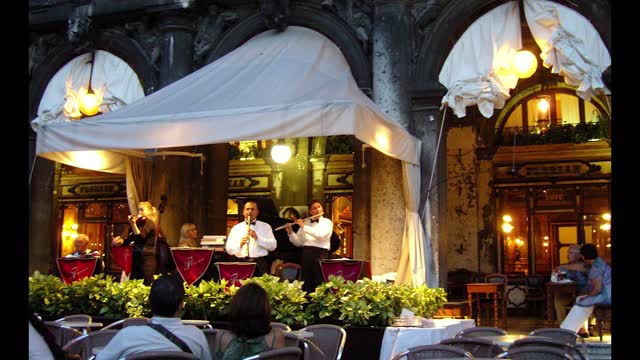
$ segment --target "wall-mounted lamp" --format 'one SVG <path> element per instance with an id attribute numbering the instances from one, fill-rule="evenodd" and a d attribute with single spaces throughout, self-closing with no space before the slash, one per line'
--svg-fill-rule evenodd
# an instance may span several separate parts
<path id="1" fill-rule="evenodd" d="M 291 148 L 288 145 L 280 143 L 274 144 L 271 150 L 271 156 L 273 160 L 277 163 L 283 164 L 285 163 L 291 158 L 292 154 Z"/>
<path id="2" fill-rule="evenodd" d="M 526 50 L 518 50 L 514 55 L 512 59 L 512 69 L 515 74 L 520 78 L 527 78 L 534 74 L 537 69 L 537 59 L 530 51 Z"/>
<path id="3" fill-rule="evenodd" d="M 503 232 L 507 234 L 511 233 L 514 227 L 513 226 L 511 223 L 512 221 L 512 217 L 509 215 L 504 215 L 503 218 L 503 222 L 501 226 Z"/>
<path id="4" fill-rule="evenodd" d="M 536 109 L 534 121 L 536 122 L 537 126 L 541 132 L 545 132 L 549 128 L 550 120 L 550 97 L 546 95 L 537 97 L 535 100 L 536 104 Z"/>
<path id="5" fill-rule="evenodd" d="M 90 68 L 89 81 L 87 89 L 81 88 L 79 92 L 78 98 L 79 102 L 79 109 L 81 113 L 87 116 L 92 116 L 97 114 L 101 111 L 99 108 L 103 100 L 102 96 L 96 94 L 92 88 L 92 77 L 94 65 L 95 55 L 95 51 L 91 52 Z"/>

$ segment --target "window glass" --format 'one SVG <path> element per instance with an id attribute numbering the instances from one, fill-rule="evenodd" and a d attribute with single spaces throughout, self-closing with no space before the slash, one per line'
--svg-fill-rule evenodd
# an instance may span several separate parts
<path id="1" fill-rule="evenodd" d="M 558 124 L 564 125 L 569 124 L 576 125 L 580 123 L 580 117 L 579 100 L 577 96 L 567 94 L 559 93 L 555 95 L 556 101 L 556 111 Z"/>

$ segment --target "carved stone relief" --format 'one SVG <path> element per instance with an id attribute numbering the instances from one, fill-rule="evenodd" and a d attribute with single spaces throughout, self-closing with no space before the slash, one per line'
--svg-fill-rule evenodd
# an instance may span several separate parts
<path id="1" fill-rule="evenodd" d="M 42 62 L 46 59 L 48 51 L 59 45 L 64 41 L 63 37 L 57 34 L 45 34 L 43 35 L 32 35 L 32 39 L 31 43 L 29 47 L 29 72 L 30 76 L 34 67 Z"/>
<path id="2" fill-rule="evenodd" d="M 158 28 L 154 26 L 150 26 L 148 23 L 148 18 L 144 18 L 140 21 L 132 22 L 124 24 L 123 29 L 126 35 L 137 41 L 148 54 L 151 64 L 158 65 L 160 56 L 160 32 Z"/>
<path id="3" fill-rule="evenodd" d="M 266 26 L 271 29 L 275 29 L 279 31 L 283 31 L 287 27 L 290 14 L 289 0 L 259 0 L 260 8 L 260 12 L 264 18 Z"/>
<path id="4" fill-rule="evenodd" d="M 336 14 L 348 23 L 357 35 L 358 39 L 362 42 L 364 50 L 368 53 L 369 41 L 371 37 L 372 27 L 372 18 L 373 8 L 371 0 L 322 0 L 321 4 L 323 8 Z"/>
<path id="5" fill-rule="evenodd" d="M 224 31 L 233 23 L 239 19 L 238 13 L 231 11 L 220 12 L 218 5 L 211 5 L 208 9 L 208 14 L 200 18 L 196 21 L 196 33 L 194 39 L 194 62 L 195 68 L 201 67 L 207 54 L 215 47 Z"/>

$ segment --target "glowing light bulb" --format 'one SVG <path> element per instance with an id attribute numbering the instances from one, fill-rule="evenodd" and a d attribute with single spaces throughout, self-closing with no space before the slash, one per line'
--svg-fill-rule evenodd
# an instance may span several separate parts
<path id="1" fill-rule="evenodd" d="M 537 59 L 530 51 L 526 50 L 518 50 L 514 55 L 512 61 L 512 67 L 514 74 L 520 78 L 527 78 L 534 74 L 537 68 Z"/>

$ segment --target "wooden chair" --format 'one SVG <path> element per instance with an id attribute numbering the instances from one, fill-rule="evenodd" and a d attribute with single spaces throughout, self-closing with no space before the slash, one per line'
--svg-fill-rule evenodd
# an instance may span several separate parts
<path id="1" fill-rule="evenodd" d="M 492 358 L 504 352 L 501 346 L 495 344 L 491 341 L 486 339 L 469 337 L 460 337 L 458 338 L 452 338 L 443 340 L 439 343 L 442 345 L 447 345 L 457 347 L 469 352 L 475 357 Z"/>
<path id="2" fill-rule="evenodd" d="M 525 346 L 511 349 L 497 356 L 500 359 L 523 360 L 572 360 L 572 357 L 567 352 L 553 347 L 545 346 Z"/>
<path id="3" fill-rule="evenodd" d="M 277 266 L 275 276 L 280 278 L 282 281 L 287 280 L 291 282 L 295 280 L 301 281 L 302 270 L 302 266 L 296 263 L 288 262 Z"/>
<path id="4" fill-rule="evenodd" d="M 498 305 L 500 309 L 499 313 L 502 318 L 502 328 L 507 330 L 507 320 L 506 303 L 507 305 L 506 293 L 508 282 L 508 276 L 504 274 L 498 273 L 492 273 L 484 276 L 484 282 L 491 283 L 497 283 L 502 285 L 502 293 L 499 298 Z M 487 310 L 494 305 L 492 302 L 487 301 L 482 303 L 483 307 Z"/>
<path id="5" fill-rule="evenodd" d="M 342 354 L 346 340 L 347 335 L 345 330 L 342 327 L 330 324 L 314 324 L 306 327 L 300 330 L 314 333 L 312 337 L 308 339 L 324 352 L 326 360 L 337 360 L 341 359 Z"/>
<path id="6" fill-rule="evenodd" d="M 396 354 L 392 358 L 392 360 L 399 360 L 405 358 L 409 360 L 436 359 L 451 358 L 473 358 L 473 355 L 469 352 L 457 347 L 446 345 L 435 344 L 437 345 L 428 345 L 416 346 Z"/>
<path id="7" fill-rule="evenodd" d="M 271 359 L 284 360 L 302 360 L 302 350 L 297 347 L 284 347 L 280 348 L 268 350 L 256 355 L 242 359 L 245 360 Z"/>
<path id="8" fill-rule="evenodd" d="M 546 299 L 545 286 L 545 278 L 540 275 L 530 275 L 526 277 L 526 287 L 527 291 L 526 295 L 525 300 L 527 304 L 527 310 L 531 310 L 535 308 L 537 310 L 539 309 L 538 306 L 544 311 L 545 303 Z"/>

